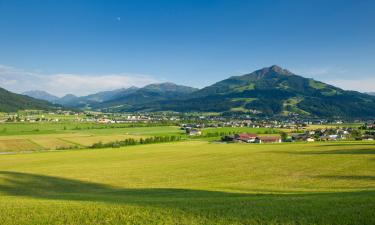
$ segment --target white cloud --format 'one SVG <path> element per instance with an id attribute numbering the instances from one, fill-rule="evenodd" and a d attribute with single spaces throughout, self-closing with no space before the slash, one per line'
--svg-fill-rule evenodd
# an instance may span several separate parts
<path id="1" fill-rule="evenodd" d="M 332 85 L 339 87 L 345 90 L 353 90 L 363 92 L 375 92 L 375 78 L 369 77 L 371 78 L 367 78 L 359 79 L 361 78 L 355 79 L 340 79 L 326 80 L 325 82 Z"/>
<path id="2" fill-rule="evenodd" d="M 348 73 L 348 71 L 344 69 L 335 67 L 316 67 L 314 68 L 295 68 L 292 70 L 291 71 L 299 75 L 307 76 L 320 77 L 324 77 L 333 76 L 333 77 L 342 75 Z"/>
<path id="3" fill-rule="evenodd" d="M 298 74 L 308 77 L 313 77 L 313 78 L 343 89 L 346 90 L 352 90 L 362 92 L 375 92 L 375 80 L 374 76 L 367 76 L 363 75 L 359 76 L 354 76 L 359 78 L 353 79 L 353 74 L 352 72 L 342 68 L 334 67 L 319 67 L 321 68 L 315 67 L 317 68 L 300 69 L 296 69 L 292 71 Z"/>
<path id="4" fill-rule="evenodd" d="M 43 74 L 39 72 L 32 72 L 4 65 L 0 65 L 0 86 L 11 91 L 19 93 L 30 90 L 43 90 L 51 93 L 60 96 L 70 93 L 77 95 L 85 95 L 97 92 L 133 86 L 143 86 L 152 83 L 157 82 L 155 79 L 147 75 L 131 74 L 122 73 L 120 74 L 100 74 L 102 75 L 94 74 Z"/>

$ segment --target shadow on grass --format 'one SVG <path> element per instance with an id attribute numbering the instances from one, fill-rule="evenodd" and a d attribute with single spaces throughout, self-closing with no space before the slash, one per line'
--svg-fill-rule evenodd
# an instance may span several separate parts
<path id="1" fill-rule="evenodd" d="M 267 153 L 276 153 L 285 154 L 304 155 L 331 155 L 329 154 L 338 155 L 374 155 L 375 153 L 375 148 L 364 148 L 358 149 L 354 148 L 352 149 L 338 149 L 324 150 L 304 151 L 267 151 Z"/>
<path id="2" fill-rule="evenodd" d="M 359 146 L 374 147 L 375 149 L 375 142 L 371 143 L 365 142 L 367 143 L 359 142 L 348 142 L 338 143 L 334 143 L 320 142 L 321 143 L 326 143 L 328 144 L 323 144 L 315 146 L 316 147 L 320 148 L 329 147 L 346 147 L 355 146 Z M 320 143 L 319 142 L 315 142 L 318 143 Z"/>
<path id="3" fill-rule="evenodd" d="M 347 180 L 358 180 L 371 181 L 375 181 L 375 176 L 358 176 L 342 175 L 325 175 L 323 176 L 316 176 L 317 178 L 330 179 Z"/>
<path id="4" fill-rule="evenodd" d="M 324 154 L 352 154 L 350 155 L 359 154 L 370 155 L 375 154 L 375 148 L 363 148 L 359 149 L 340 149 L 328 150 L 320 151 L 322 150 L 312 151 L 305 151 L 295 152 L 291 152 L 289 153 L 298 154 Z"/>
<path id="5" fill-rule="evenodd" d="M 342 192 L 338 193 L 315 193 L 293 194 L 264 194 L 230 193 L 225 192 L 168 188 L 117 188 L 106 185 L 50 176 L 6 171 L 0 171 L 0 194 L 14 196 L 21 196 L 39 199 L 76 201 L 99 202 L 114 204 L 134 205 L 144 207 L 155 207 L 168 210 L 174 216 L 177 211 L 212 222 L 217 220 L 226 223 L 253 223 L 255 218 L 265 224 L 271 222 L 295 224 L 302 220 L 307 224 L 317 224 L 321 223 L 332 224 L 375 224 L 375 219 L 373 209 L 375 205 L 375 191 Z M 336 207 L 331 207 L 332 203 Z"/>

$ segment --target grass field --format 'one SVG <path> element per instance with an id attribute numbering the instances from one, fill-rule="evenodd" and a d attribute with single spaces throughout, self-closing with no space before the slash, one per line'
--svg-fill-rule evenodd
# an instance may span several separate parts
<path id="1" fill-rule="evenodd" d="M 153 134 L 161 134 L 176 133 L 176 127 L 172 126 L 166 126 L 144 127 L 128 127 L 132 124 L 108 124 L 86 123 L 75 123 L 71 122 L 63 123 L 46 123 L 41 122 L 37 123 L 0 123 L 0 136 L 19 135 L 57 134 L 66 133 L 84 133 L 95 134 L 99 133 L 104 134 L 117 134 L 121 132 L 140 133 L 144 134 L 145 132 Z"/>
<path id="2" fill-rule="evenodd" d="M 185 131 L 180 130 L 179 127 L 173 126 L 143 127 L 119 127 L 115 124 L 106 125 L 91 123 L 81 123 L 77 124 L 71 123 L 10 123 L 6 124 L 0 124 L 0 153 L 11 152 L 49 150 L 77 147 L 84 148 L 100 141 L 104 143 L 132 138 L 136 139 L 154 136 L 184 135 Z M 226 127 L 224 128 L 207 128 L 203 130 L 203 134 L 212 133 L 244 132 L 261 134 L 278 132 L 277 130 L 265 128 L 250 128 L 244 127 L 236 128 Z M 217 140 L 219 137 L 213 137 L 212 140 Z"/>
<path id="3" fill-rule="evenodd" d="M 0 155 L 0 224 L 204 224 L 375 224 L 375 146 L 373 142 L 266 144 L 259 145 L 237 144 L 217 144 L 200 141 L 133 146 L 116 149 L 82 150 L 51 152 L 40 152 L 29 154 Z"/>
<path id="4" fill-rule="evenodd" d="M 9 152 L 31 151 L 46 150 L 53 150 L 63 148 L 76 147 L 87 147 L 100 141 L 105 143 L 108 142 L 123 140 L 127 138 L 131 138 L 138 139 L 142 137 L 170 135 L 179 135 L 185 133 L 175 126 L 145 127 L 132 127 L 124 128 L 118 127 L 116 128 L 106 125 L 91 124 L 85 123 L 77 125 L 72 124 L 60 124 L 46 123 L 45 127 L 43 124 L 22 123 L 18 124 L 0 124 L 0 153 Z"/>

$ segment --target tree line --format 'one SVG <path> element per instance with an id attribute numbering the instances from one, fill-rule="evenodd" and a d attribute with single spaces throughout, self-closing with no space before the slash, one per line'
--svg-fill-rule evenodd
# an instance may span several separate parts
<path id="1" fill-rule="evenodd" d="M 172 142 L 179 141 L 181 140 L 181 136 L 153 136 L 155 137 L 139 138 L 141 139 L 128 138 L 120 141 L 116 141 L 104 143 L 100 141 L 101 142 L 94 143 L 92 146 L 88 147 L 94 149 L 101 148 L 117 148 L 127 146 L 137 145 L 146 144 L 160 143 L 167 142 Z"/>

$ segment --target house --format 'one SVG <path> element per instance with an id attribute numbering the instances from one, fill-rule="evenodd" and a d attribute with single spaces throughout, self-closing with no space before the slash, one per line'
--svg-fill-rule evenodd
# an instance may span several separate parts
<path id="1" fill-rule="evenodd" d="M 98 123 L 105 124 L 111 123 L 111 120 L 110 120 L 106 118 L 101 118 L 97 120 Z"/>
<path id="2" fill-rule="evenodd" d="M 309 137 L 309 138 L 306 139 L 307 142 L 314 142 L 315 140 L 314 139 Z"/>
<path id="3" fill-rule="evenodd" d="M 259 138 L 258 136 L 259 142 L 260 143 L 281 143 L 282 141 L 280 137 L 278 136 L 260 136 Z"/>
<path id="4" fill-rule="evenodd" d="M 257 142 L 257 137 L 259 137 L 255 134 L 241 133 L 243 134 L 235 134 L 234 139 L 238 141 L 249 143 L 252 143 Z"/>
<path id="5" fill-rule="evenodd" d="M 371 132 L 365 132 L 367 133 L 363 135 L 362 138 L 364 140 L 369 141 L 373 141 L 375 137 L 375 134 L 369 133 Z"/>
<path id="6" fill-rule="evenodd" d="M 199 130 L 193 129 L 191 129 L 187 131 L 187 134 L 190 136 L 199 136 L 203 133 Z"/>
<path id="7" fill-rule="evenodd" d="M 363 140 L 369 141 L 373 141 L 374 139 L 374 137 L 370 136 L 365 136 L 364 135 Z"/>
<path id="8" fill-rule="evenodd" d="M 328 135 L 331 140 L 336 140 L 340 137 L 338 135 Z"/>
<path id="9" fill-rule="evenodd" d="M 321 135 L 320 140 L 325 141 L 333 141 L 338 140 L 336 138 L 338 137 L 334 135 L 324 135 L 326 136 L 322 136 Z"/>
<path id="10" fill-rule="evenodd" d="M 292 140 L 295 141 L 304 141 L 308 138 L 310 137 L 305 133 L 301 134 L 293 134 L 292 136 Z"/>

